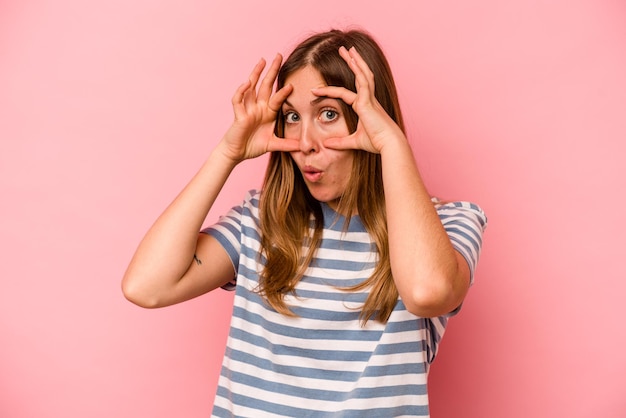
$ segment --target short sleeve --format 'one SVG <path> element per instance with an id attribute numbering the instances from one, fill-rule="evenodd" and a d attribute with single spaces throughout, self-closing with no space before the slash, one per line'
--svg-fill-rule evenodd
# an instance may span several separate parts
<path id="1" fill-rule="evenodd" d="M 238 269 L 241 246 L 241 239 L 243 204 L 231 208 L 225 215 L 221 216 L 216 223 L 202 230 L 201 232 L 213 236 L 226 251 L 236 273 Z M 234 290 L 236 285 L 236 280 L 233 279 L 221 288 L 226 290 Z"/>
<path id="2" fill-rule="evenodd" d="M 439 217 L 449 237 L 454 248 L 461 253 L 467 262 L 470 270 L 470 284 L 473 283 L 475 271 L 482 245 L 482 236 L 487 224 L 487 218 L 484 212 L 478 205 L 468 202 L 453 202 L 442 204 L 438 204 L 436 199 L 434 199 Z M 426 342 L 428 360 L 429 365 L 434 360 L 449 318 L 457 314 L 461 310 L 461 305 L 448 314 L 432 318 L 425 318 L 425 328 L 429 331 Z"/>
<path id="3" fill-rule="evenodd" d="M 470 271 L 470 284 L 472 284 L 474 279 L 474 274 L 479 257 L 482 245 L 482 237 L 487 225 L 487 218 L 484 212 L 478 205 L 468 202 L 451 202 L 445 204 L 437 205 L 437 211 L 440 219 L 449 237 L 454 248 L 463 255 L 468 264 Z"/>

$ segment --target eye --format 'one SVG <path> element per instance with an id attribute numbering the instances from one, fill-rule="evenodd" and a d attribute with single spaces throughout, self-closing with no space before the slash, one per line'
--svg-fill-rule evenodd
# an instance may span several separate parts
<path id="1" fill-rule="evenodd" d="M 287 111 L 284 115 L 284 119 L 285 123 L 289 124 L 296 123 L 300 120 L 300 118 L 298 114 L 292 111 Z"/>
<path id="2" fill-rule="evenodd" d="M 335 120 L 339 116 L 337 111 L 336 111 L 332 109 L 323 109 L 320 115 L 320 119 L 324 122 L 330 122 Z"/>

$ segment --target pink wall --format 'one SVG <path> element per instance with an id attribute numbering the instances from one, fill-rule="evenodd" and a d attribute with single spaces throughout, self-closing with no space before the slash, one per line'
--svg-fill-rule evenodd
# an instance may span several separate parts
<path id="1" fill-rule="evenodd" d="M 621 161 L 626 154 L 626 8 L 620 0 L 392 2 L 332 1 L 299 2 L 270 0 L 262 2 L 156 1 L 6 0 L 0 3 L 0 228 L 0 416 L 11 418 L 65 417 L 206 417 L 210 409 L 229 316 L 230 295 L 221 291 L 166 310 L 145 311 L 124 301 L 118 285 L 130 256 L 147 227 L 193 173 L 231 121 L 230 96 L 259 57 L 288 51 L 306 32 L 356 23 L 378 36 L 395 70 L 412 140 L 422 171 L 433 192 L 447 198 L 473 199 L 483 205 L 491 220 L 477 279 L 461 315 L 453 321 L 431 376 L 432 411 L 435 418 L 625 417 L 626 328 L 620 319 L 622 298 L 626 291 L 624 259 L 626 169 Z M 243 190 L 258 186 L 264 160 L 247 163 L 231 180 L 209 221 L 242 197 Z"/>

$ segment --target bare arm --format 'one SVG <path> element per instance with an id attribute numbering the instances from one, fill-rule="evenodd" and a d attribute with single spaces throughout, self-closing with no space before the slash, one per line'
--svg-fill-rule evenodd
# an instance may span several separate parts
<path id="1" fill-rule="evenodd" d="M 315 94 L 340 98 L 353 107 L 359 118 L 357 130 L 349 137 L 328 139 L 325 146 L 338 149 L 361 149 L 381 155 L 386 205 L 391 268 L 394 280 L 404 304 L 410 312 L 422 317 L 433 317 L 451 312 L 461 304 L 469 288 L 470 276 L 469 266 L 461 254 L 454 249 L 433 205 L 418 170 L 408 142 L 400 127 L 391 119 L 374 96 L 374 75 L 355 49 L 340 48 L 340 53 L 355 74 L 357 93 L 338 87 L 320 88 Z"/>
<path id="2" fill-rule="evenodd" d="M 469 288 L 470 272 L 467 262 L 459 252 L 455 251 L 433 205 L 416 166 L 411 150 L 406 139 L 397 138 L 397 142 L 389 141 L 381 153 L 386 203 L 391 265 L 396 285 L 408 310 L 417 315 L 424 317 L 432 317 L 449 313 L 461 304 Z"/>
<path id="3" fill-rule="evenodd" d="M 198 173 L 151 227 L 141 242 L 122 280 L 123 292 L 130 301 L 144 307 L 161 307 L 189 299 L 214 289 L 226 283 L 234 274 L 232 266 L 225 251 L 214 238 L 199 233 L 202 224 L 222 187 L 235 165 L 226 158 L 216 149 L 211 154 Z"/>
<path id="4" fill-rule="evenodd" d="M 259 156 L 266 152 L 275 150 L 290 151 L 297 149 L 297 142 L 276 138 L 273 134 L 276 112 L 291 91 L 291 87 L 287 86 L 272 95 L 272 87 L 283 57 L 277 56 L 260 85 L 257 94 L 256 87 L 266 62 L 260 60 L 247 81 L 238 88 L 232 100 L 235 118 L 230 128 L 195 176 L 150 228 L 138 247 L 122 280 L 122 291 L 131 302 L 144 307 L 161 307 L 187 300 L 217 288 L 233 278 L 234 271 L 227 253 L 213 237 L 198 232 L 232 170 L 241 161 Z"/>

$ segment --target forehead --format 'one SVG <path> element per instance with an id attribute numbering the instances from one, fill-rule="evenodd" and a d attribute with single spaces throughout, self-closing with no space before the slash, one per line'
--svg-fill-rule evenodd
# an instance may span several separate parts
<path id="1" fill-rule="evenodd" d="M 294 87 L 294 93 L 298 90 L 303 90 L 301 89 L 309 90 L 313 88 L 326 86 L 326 83 L 318 70 L 309 65 L 308 65 L 295 71 L 285 79 L 285 84 L 292 84 Z"/>

